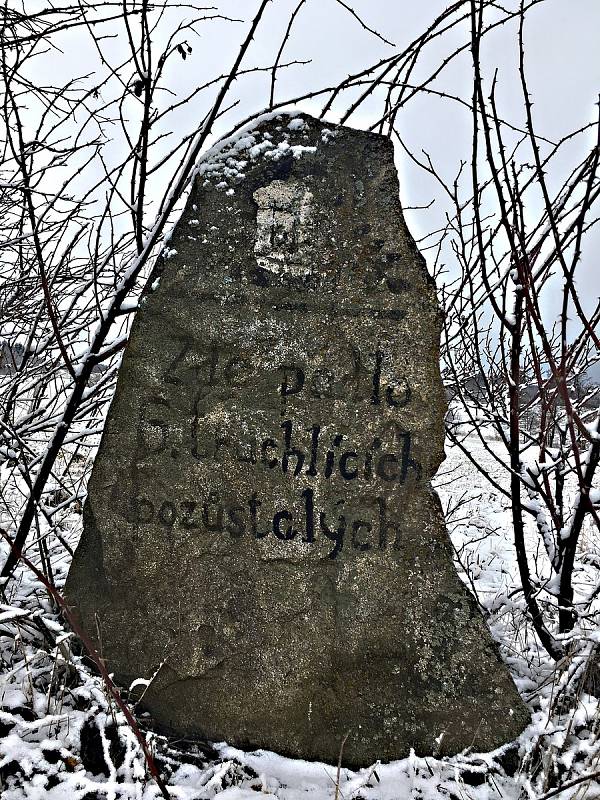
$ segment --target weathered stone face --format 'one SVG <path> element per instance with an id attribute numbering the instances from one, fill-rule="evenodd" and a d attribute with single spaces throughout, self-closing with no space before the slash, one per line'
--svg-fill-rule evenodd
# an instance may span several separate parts
<path id="1" fill-rule="evenodd" d="M 90 635 L 100 620 L 102 649 L 111 669 L 124 682 L 158 673 L 144 700 L 155 719 L 167 729 L 313 759 L 335 761 L 346 732 L 345 762 L 354 766 L 401 757 L 413 746 L 420 754 L 491 748 L 517 736 L 529 718 L 474 603 L 455 572 L 439 502 L 429 483 L 443 457 L 444 394 L 438 369 L 440 320 L 434 289 L 402 217 L 391 143 L 386 138 L 341 127 L 330 130 L 314 119 L 279 116 L 217 152 L 200 170 L 188 203 L 136 318 L 89 489 L 83 536 L 66 587 Z"/>

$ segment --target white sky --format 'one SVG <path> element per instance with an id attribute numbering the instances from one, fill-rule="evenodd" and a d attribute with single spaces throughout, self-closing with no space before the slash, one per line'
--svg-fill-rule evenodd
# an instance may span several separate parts
<path id="1" fill-rule="evenodd" d="M 529 12 L 526 29 L 527 67 L 541 133 L 553 139 L 593 117 L 600 87 L 600 55 L 598 51 L 598 32 L 600 28 L 600 2 L 596 0 L 546 0 Z M 294 67 L 279 74 L 277 95 L 279 99 L 326 85 L 334 85 L 349 74 L 394 53 L 393 49 L 365 31 L 335 0 L 307 0 L 297 17 L 283 60 L 312 59 L 311 65 Z M 243 23 L 208 22 L 201 29 L 200 38 L 187 37 L 194 50 L 185 62 L 173 59 L 166 74 L 168 86 L 177 92 L 228 71 L 260 1 L 256 0 L 211 0 L 210 5 L 225 15 L 245 19 Z M 440 99 L 423 99 L 401 113 L 400 124 L 404 134 L 433 152 L 442 149 L 448 165 L 462 148 L 464 135 L 470 136 L 469 111 L 458 114 L 456 106 Z M 449 3 L 445 0 L 352 0 L 351 6 L 369 24 L 401 48 L 419 34 Z M 505 113 L 516 121 L 523 118 L 522 101 L 514 70 L 517 54 L 515 42 L 516 24 L 494 32 L 484 44 L 483 59 L 489 76 L 495 67 L 499 67 L 499 99 Z M 271 0 L 243 66 L 270 65 L 297 0 Z M 70 76 L 97 68 L 95 53 L 86 36 L 69 37 L 64 53 L 49 54 L 40 63 L 40 78 Z M 238 81 L 236 90 L 240 103 L 229 120 L 241 117 L 263 106 L 268 96 L 269 75 Z M 456 46 L 469 40 L 467 23 L 462 29 L 443 36 L 424 56 L 414 75 L 421 78 Z M 434 87 L 470 96 L 470 55 L 467 51 L 447 69 Z M 103 44 L 116 64 L 118 54 L 128 52 L 123 33 L 117 39 Z M 349 123 L 359 128 L 371 122 L 373 105 L 351 116 Z M 303 103 L 304 110 L 314 113 L 322 108 L 322 100 Z M 170 20 L 189 18 L 191 14 L 173 9 Z M 185 116 L 195 116 L 199 108 L 191 103 Z M 160 28 L 163 35 L 173 31 L 167 20 Z M 506 7 L 517 9 L 519 0 L 507 0 Z"/>
<path id="2" fill-rule="evenodd" d="M 597 41 L 600 28 L 600 0 L 546 0 L 528 13 L 526 28 L 526 62 L 538 133 L 553 140 L 597 117 L 600 86 L 600 60 Z M 394 53 L 394 49 L 367 32 L 334 0 L 307 0 L 299 13 L 282 61 L 312 59 L 311 64 L 281 71 L 275 99 L 282 99 L 329 85 Z M 471 127 L 470 110 L 438 97 L 421 95 L 402 110 L 397 120 L 400 133 L 416 155 L 424 148 L 445 177 L 452 182 L 461 159 L 470 162 Z M 245 19 L 244 23 L 206 22 L 199 37 L 186 37 L 194 49 L 185 61 L 174 56 L 165 74 L 165 82 L 177 95 L 229 70 L 260 0 L 212 0 L 211 4 L 225 15 Z M 352 0 L 352 7 L 369 25 L 402 48 L 423 31 L 448 4 L 447 0 Z M 498 68 L 498 100 L 500 115 L 520 126 L 524 121 L 524 111 L 516 67 L 517 59 L 516 22 L 496 31 L 484 41 L 482 56 L 489 91 L 491 74 Z M 397 147 L 397 161 L 401 183 L 401 197 L 404 207 L 427 204 L 436 197 L 434 205 L 427 211 L 407 211 L 407 220 L 416 238 L 444 225 L 446 208 L 434 181 L 418 168 Z M 39 60 L 40 80 L 93 72 L 98 68 L 97 56 L 83 33 L 66 35 L 63 54 L 51 52 Z M 272 0 L 242 67 L 271 64 L 297 0 Z M 266 107 L 271 76 L 263 74 L 237 80 L 232 98 L 240 102 L 214 130 L 220 136 L 239 120 Z M 470 40 L 469 23 L 441 38 L 423 54 L 412 78 L 418 83 L 454 48 Z M 471 87 L 470 53 L 468 49 L 446 69 L 433 86 L 470 100 Z M 581 278 L 592 303 L 598 295 L 600 235 L 592 234 L 584 251 Z M 169 128 L 179 133 L 195 129 L 216 93 L 212 91 L 202 99 L 189 103 L 170 119 Z M 565 152 L 549 182 L 556 186 L 591 146 L 591 136 L 586 136 Z M 379 97 L 351 116 L 348 124 L 364 128 L 373 122 L 382 105 Z M 128 50 L 123 31 L 117 38 L 103 42 L 105 50 L 115 65 Z M 189 11 L 177 9 L 174 5 L 161 24 L 162 37 L 169 35 L 178 21 L 190 16 Z M 329 118 L 333 122 L 357 93 L 345 95 Z M 315 114 L 323 107 L 322 99 L 301 103 L 302 110 Z M 116 158 L 124 144 L 116 132 L 114 148 Z M 505 0 L 509 8 L 518 9 L 518 0 Z M 532 199 L 531 214 L 539 210 Z M 165 96 L 165 106 L 176 99 Z"/>
<path id="3" fill-rule="evenodd" d="M 554 139 L 593 118 L 600 88 L 600 54 L 598 50 L 598 32 L 600 28 L 600 2 L 596 0 L 547 0 L 529 13 L 526 31 L 527 65 L 540 133 Z M 298 15 L 292 38 L 285 52 L 285 58 L 313 58 L 313 64 L 305 67 L 294 67 L 279 77 L 277 94 L 281 98 L 324 84 L 335 84 L 346 75 L 393 53 L 393 49 L 366 32 L 333 0 L 308 0 Z M 470 136 L 469 112 L 438 98 L 423 98 L 401 114 L 399 121 L 402 132 L 415 146 L 440 155 L 451 173 L 457 156 L 464 155 Z M 353 7 L 370 25 L 401 47 L 413 39 L 448 5 L 447 0 L 354 0 Z M 500 104 L 506 116 L 518 123 L 524 119 L 520 89 L 514 72 L 517 56 L 515 37 L 516 29 L 514 24 L 495 33 L 485 42 L 483 56 L 488 76 L 495 67 L 499 68 L 498 93 Z M 269 63 L 296 0 L 273 0 L 248 56 L 248 63 Z M 238 46 L 243 25 L 223 29 L 225 36 L 212 35 L 202 39 L 192 56 L 203 64 L 212 64 L 214 72 L 225 70 Z M 435 86 L 469 97 L 470 92 L 470 55 L 467 50 L 444 74 Z M 452 33 L 431 50 L 415 73 L 421 77 L 455 46 L 468 39 L 469 32 L 466 25 L 461 33 Z M 262 105 L 268 82 L 266 75 L 240 92 L 244 107 L 250 111 Z M 217 0 L 216 5 L 224 13 L 249 19 L 259 4 L 256 0 Z M 367 113 L 359 111 L 348 122 L 360 128 L 372 120 Z M 321 100 L 303 103 L 305 110 L 315 113 L 323 106 Z M 408 193 L 419 192 L 418 186 L 406 185 Z"/>
<path id="4" fill-rule="evenodd" d="M 600 0 L 546 0 L 529 12 L 526 28 L 526 59 L 539 133 L 554 139 L 594 118 L 600 83 L 600 54 L 597 47 L 600 28 Z M 394 53 L 394 49 L 367 32 L 334 0 L 307 0 L 298 15 L 282 60 L 313 59 L 311 64 L 282 71 L 278 80 L 276 100 L 339 82 L 344 77 Z M 165 73 L 165 83 L 177 94 L 228 71 L 261 0 L 211 0 L 210 4 L 224 15 L 245 19 L 244 23 L 207 22 L 200 29 L 201 37 L 187 36 L 194 52 L 184 61 L 175 56 Z M 471 130 L 470 111 L 438 97 L 421 96 L 404 108 L 398 118 L 399 131 L 415 152 L 425 149 L 448 178 L 453 178 L 460 158 L 469 159 Z M 351 6 L 370 25 L 401 48 L 421 33 L 446 6 L 449 0 L 352 0 Z M 488 79 L 497 67 L 500 114 L 518 125 L 524 122 L 523 104 L 516 73 L 516 24 L 497 30 L 484 42 L 483 59 Z M 83 32 L 65 37 L 64 53 L 51 52 L 39 60 L 39 81 L 92 72 L 98 68 L 97 56 Z M 243 66 L 270 65 L 297 0 L 271 0 Z M 215 130 L 222 135 L 239 119 L 267 105 L 270 75 L 263 74 L 237 80 L 233 97 L 241 102 Z M 432 183 L 399 152 L 398 157 L 403 205 L 408 206 L 430 202 L 434 193 Z M 424 53 L 413 75 L 415 82 L 424 78 L 453 48 L 470 40 L 468 21 L 462 29 L 443 36 Z M 467 49 L 432 86 L 470 99 L 471 85 L 470 53 Z M 213 92 L 201 103 L 191 102 L 172 119 L 182 130 L 197 126 Z M 382 105 L 374 100 L 352 116 L 347 124 L 363 128 L 373 121 Z M 128 50 L 123 29 L 117 38 L 102 44 L 115 65 Z M 162 37 L 172 32 L 176 21 L 191 17 L 191 12 L 174 8 L 161 24 Z M 324 102 L 320 99 L 302 103 L 302 110 L 318 114 Z M 417 221 L 423 215 L 414 213 L 417 234 L 430 230 L 433 220 Z M 355 95 L 347 94 L 334 111 L 342 111 Z M 506 0 L 505 6 L 516 10 L 519 0 Z M 41 0 L 30 0 L 43 7 Z"/>
<path id="5" fill-rule="evenodd" d="M 600 28 L 600 2 L 596 0 L 547 0 L 529 12 L 526 33 L 526 59 L 539 133 L 553 140 L 594 118 L 600 87 L 600 55 L 598 51 L 598 32 Z M 283 71 L 277 83 L 277 98 L 299 95 L 311 88 L 335 84 L 346 76 L 392 54 L 394 50 L 366 31 L 334 0 L 307 0 L 297 17 L 283 60 L 312 58 L 312 64 Z M 469 160 L 471 143 L 470 111 L 451 102 L 430 95 L 412 101 L 397 118 L 400 131 L 415 153 L 426 150 L 448 179 L 453 180 L 460 158 Z M 447 0 L 355 0 L 351 5 L 364 21 L 401 48 L 421 33 L 448 4 Z M 492 34 L 484 44 L 483 61 L 489 78 L 498 67 L 498 98 L 501 114 L 518 125 L 524 122 L 523 103 L 515 69 L 517 60 L 516 23 Z M 225 26 L 195 43 L 192 58 L 181 66 L 197 77 L 196 64 L 208 72 L 226 71 L 248 25 Z M 275 0 L 269 5 L 246 64 L 270 64 L 297 0 Z M 438 193 L 436 185 L 398 149 L 398 164 L 401 180 L 401 195 L 404 206 L 427 204 Z M 448 68 L 434 86 L 469 99 L 471 91 L 470 51 L 466 51 Z M 415 81 L 426 77 L 445 55 L 470 38 L 467 23 L 462 30 L 449 33 L 427 51 L 415 72 Z M 268 75 L 243 83 L 236 92 L 242 101 L 234 113 L 239 117 L 263 107 L 268 90 Z M 407 217 L 416 237 L 441 226 L 444 208 L 435 204 L 429 212 L 407 212 Z M 256 0 L 216 0 L 221 13 L 250 19 L 260 3 Z M 370 125 L 382 106 L 374 101 L 350 117 L 348 124 L 361 128 Z M 592 143 L 590 136 L 559 162 L 566 169 L 572 165 L 572 158 L 583 153 L 583 145 Z M 324 103 L 321 99 L 302 103 L 303 110 L 318 114 Z M 584 265 L 586 279 L 592 280 L 598 268 L 587 258 Z M 515 9 L 519 4 L 513 0 L 508 6 Z"/>

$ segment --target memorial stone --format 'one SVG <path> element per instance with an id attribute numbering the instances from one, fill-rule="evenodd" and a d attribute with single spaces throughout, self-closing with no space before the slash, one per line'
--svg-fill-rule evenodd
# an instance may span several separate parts
<path id="1" fill-rule="evenodd" d="M 345 735 L 344 763 L 356 766 L 407 756 L 411 747 L 419 754 L 450 754 L 469 747 L 486 751 L 515 738 L 530 719 L 474 601 L 455 570 L 440 504 L 429 483 L 443 459 L 445 396 L 439 372 L 440 313 L 433 284 L 403 218 L 391 141 L 381 136 L 284 114 L 259 121 L 256 127 L 215 147 L 200 164 L 184 211 L 151 276 L 133 326 L 89 488 L 82 538 L 65 589 L 88 633 L 100 641 L 109 668 L 123 684 L 155 675 L 142 701 L 163 730 L 334 763 Z"/>

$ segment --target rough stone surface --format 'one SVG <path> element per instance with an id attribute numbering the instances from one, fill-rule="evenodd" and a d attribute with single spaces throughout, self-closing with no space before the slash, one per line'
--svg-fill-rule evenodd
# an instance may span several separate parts
<path id="1" fill-rule="evenodd" d="M 200 168 L 187 207 L 154 273 L 134 325 L 89 488 L 84 531 L 66 588 L 92 636 L 99 620 L 103 654 L 122 683 L 158 672 L 143 701 L 163 728 L 306 758 L 335 761 L 346 732 L 345 763 L 359 765 L 406 756 L 411 746 L 420 754 L 490 749 L 518 736 L 529 718 L 474 602 L 456 574 L 438 498 L 428 483 L 443 459 L 444 394 L 438 368 L 440 319 L 433 285 L 403 219 L 391 144 L 385 138 L 342 127 L 330 129 L 309 117 L 280 116 L 220 148 Z"/>

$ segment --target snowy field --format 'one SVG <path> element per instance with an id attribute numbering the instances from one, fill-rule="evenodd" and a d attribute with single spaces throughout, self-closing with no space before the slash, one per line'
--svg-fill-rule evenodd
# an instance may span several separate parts
<path id="1" fill-rule="evenodd" d="M 457 448 L 447 448 L 447 459 L 435 480 L 446 512 L 461 575 L 475 593 L 517 686 L 532 712 L 532 723 L 519 740 L 493 753 L 466 753 L 446 759 L 412 757 L 388 764 L 374 764 L 359 772 L 284 758 L 270 752 L 243 752 L 221 743 L 206 749 L 189 742 L 167 740 L 149 732 L 156 761 L 166 780 L 171 798 L 187 799 L 249 800 L 259 796 L 284 800 L 388 800 L 454 798 L 522 800 L 554 796 L 592 800 L 600 797 L 600 781 L 574 782 L 600 768 L 598 699 L 589 657 L 595 644 L 597 619 L 589 617 L 589 635 L 559 668 L 542 652 L 525 622 L 512 541 L 509 500 L 489 484 Z M 148 800 L 162 795 L 147 774 L 143 754 L 123 715 L 107 700 L 101 683 L 49 601 L 46 591 L 30 572 L 22 568 L 0 607 L 0 795 L 3 800 L 117 800 Z M 583 540 L 577 586 L 580 596 L 591 595 L 599 581 L 600 545 L 588 535 Z M 501 485 L 507 485 L 507 475 L 492 455 L 500 452 L 497 443 L 488 443 L 492 453 L 472 439 L 468 447 Z M 62 535 L 73 548 L 80 532 L 81 505 L 72 503 L 62 512 Z M 56 541 L 52 564 L 56 584 L 62 586 L 69 566 L 69 553 Z M 24 498 L 6 473 L 0 476 L 8 502 L 16 510 Z M 539 559 L 538 573 L 544 574 L 543 557 L 531 535 L 530 559 Z M 1 528 L 11 528 L 11 518 L 0 518 Z"/>

